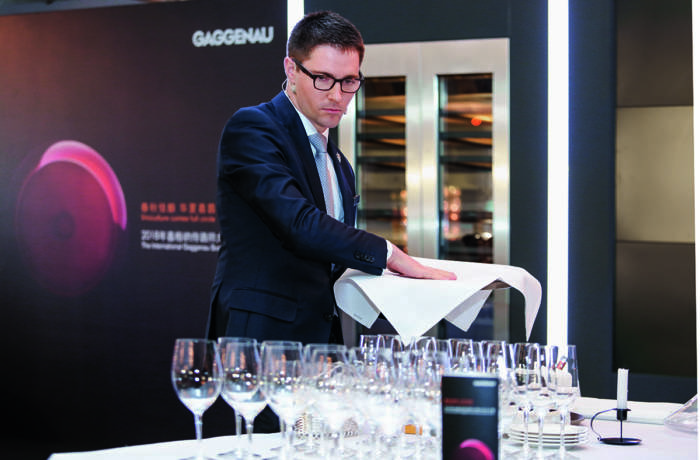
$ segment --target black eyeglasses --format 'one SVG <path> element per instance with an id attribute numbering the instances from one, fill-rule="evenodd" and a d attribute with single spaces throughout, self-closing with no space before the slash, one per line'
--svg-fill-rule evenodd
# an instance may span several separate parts
<path id="1" fill-rule="evenodd" d="M 330 91 L 336 83 L 340 83 L 340 88 L 342 92 L 352 94 L 358 91 L 364 81 L 364 77 L 360 71 L 359 78 L 347 78 L 337 79 L 325 74 L 313 74 L 302 65 L 296 58 L 292 58 L 293 61 L 301 70 L 304 73 L 313 80 L 314 88 L 321 91 Z"/>

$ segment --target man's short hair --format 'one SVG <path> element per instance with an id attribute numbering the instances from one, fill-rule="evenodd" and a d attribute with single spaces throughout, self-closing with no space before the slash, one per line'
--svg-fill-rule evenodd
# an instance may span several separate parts
<path id="1" fill-rule="evenodd" d="M 287 55 L 302 61 L 308 57 L 316 46 L 323 45 L 329 45 L 344 51 L 354 50 L 358 52 L 360 64 L 362 63 L 365 48 L 362 37 L 358 29 L 349 21 L 337 13 L 330 11 L 311 12 L 305 16 L 294 26 L 287 43 Z"/>

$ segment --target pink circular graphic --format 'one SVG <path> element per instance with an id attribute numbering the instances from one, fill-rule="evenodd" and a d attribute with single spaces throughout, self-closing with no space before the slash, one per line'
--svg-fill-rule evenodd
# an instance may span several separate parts
<path id="1" fill-rule="evenodd" d="M 89 291 L 101 280 L 113 261 L 118 242 L 126 226 L 126 208 L 124 196 L 118 180 L 110 166 L 95 150 L 77 141 L 60 141 L 48 148 L 34 170 L 28 175 L 19 194 L 16 211 L 16 231 L 20 251 L 36 279 L 42 286 L 59 295 L 76 296 Z"/>
<path id="2" fill-rule="evenodd" d="M 476 439 L 467 439 L 462 442 L 449 460 L 494 460 L 494 455 L 489 446 L 480 440 Z"/>

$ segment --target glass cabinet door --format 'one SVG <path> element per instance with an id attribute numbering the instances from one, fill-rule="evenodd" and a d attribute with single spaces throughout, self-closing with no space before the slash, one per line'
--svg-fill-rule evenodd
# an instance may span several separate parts
<path id="1" fill-rule="evenodd" d="M 358 226 L 389 240 L 412 256 L 474 262 L 508 264 L 509 166 L 508 149 L 508 39 L 486 39 L 367 45 L 362 69 L 367 81 L 353 100 L 338 128 L 339 146 L 354 166 L 360 200 L 358 211 Z M 508 290 L 495 291 L 470 330 L 478 329 L 478 338 L 495 338 L 507 340 Z M 436 335 L 456 333 L 444 324 L 429 333 Z"/>
<path id="2" fill-rule="evenodd" d="M 440 168 L 439 172 L 440 211 L 440 234 L 439 257 L 443 259 L 488 263 L 493 263 L 493 193 L 492 170 L 492 74 L 476 74 L 446 75 L 438 77 L 439 111 L 439 142 L 438 149 Z"/>
<path id="3" fill-rule="evenodd" d="M 357 226 L 387 239 L 403 250 L 407 251 L 407 234 L 406 230 L 407 212 L 405 174 L 406 170 L 405 76 L 396 77 L 368 77 L 357 97 L 357 139 L 355 160 L 358 192 L 360 196 L 357 220 Z"/>

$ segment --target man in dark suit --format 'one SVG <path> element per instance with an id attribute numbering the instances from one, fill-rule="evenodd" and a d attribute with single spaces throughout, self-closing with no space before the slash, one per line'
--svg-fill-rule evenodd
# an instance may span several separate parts
<path id="1" fill-rule="evenodd" d="M 333 292 L 333 284 L 347 267 L 378 275 L 386 268 L 409 277 L 454 280 L 454 274 L 424 266 L 381 237 L 354 228 L 357 203 L 354 174 L 347 160 L 334 144 L 328 142 L 327 153 L 323 152 L 329 128 L 336 127 L 362 82 L 360 67 L 365 51 L 360 33 L 349 21 L 331 11 L 307 14 L 296 26 L 289 37 L 284 65 L 287 81 L 285 89 L 267 103 L 238 110 L 224 128 L 219 148 L 217 208 L 223 238 L 212 290 L 208 337 L 233 336 L 298 341 L 309 343 L 343 342 Z"/>

